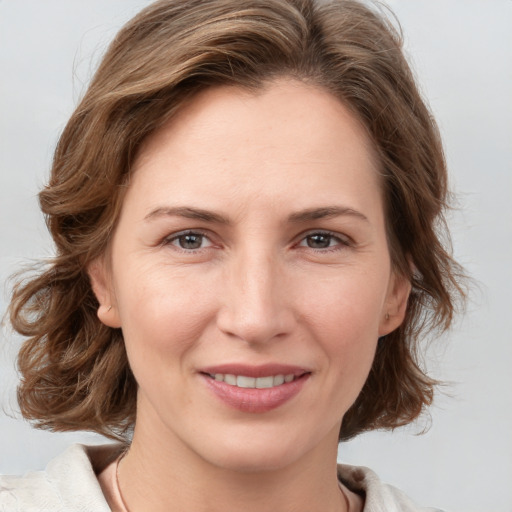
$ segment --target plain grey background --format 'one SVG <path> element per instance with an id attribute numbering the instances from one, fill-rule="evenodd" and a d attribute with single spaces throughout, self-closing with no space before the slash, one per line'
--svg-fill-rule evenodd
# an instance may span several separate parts
<path id="1" fill-rule="evenodd" d="M 468 305 L 468 313 L 444 339 L 434 341 L 427 360 L 433 375 L 451 382 L 437 398 L 430 419 L 392 433 L 369 433 L 341 446 L 339 460 L 372 467 L 385 480 L 403 489 L 419 503 L 457 512 L 512 512 L 512 207 L 512 0 L 389 0 L 404 29 L 406 51 L 442 130 L 453 187 L 458 195 L 458 209 L 449 215 L 456 255 L 477 282 Z M 0 281 L 2 285 L 0 316 L 5 310 L 9 287 L 6 278 L 24 262 L 51 255 L 52 249 L 35 197 L 45 180 L 56 141 L 104 49 L 122 23 L 150 2 L 137 0 L 0 0 Z M 4 327 L 0 347 L 0 458 L 0 473 L 14 473 L 43 468 L 49 459 L 73 441 L 96 443 L 104 440 L 91 434 L 54 434 L 31 429 L 16 413 L 14 357 L 21 341 Z M 423 435 L 416 435 L 427 425 L 431 428 Z"/>

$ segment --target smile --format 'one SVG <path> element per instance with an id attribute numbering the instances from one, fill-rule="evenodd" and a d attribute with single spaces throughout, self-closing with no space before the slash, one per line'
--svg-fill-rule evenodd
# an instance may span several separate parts
<path id="1" fill-rule="evenodd" d="M 288 374 L 284 375 L 282 374 L 258 377 L 253 377 L 242 375 L 216 373 L 214 374 L 209 374 L 211 378 L 218 382 L 223 382 L 231 386 L 242 388 L 262 389 L 280 386 L 285 383 L 290 383 L 297 377 L 293 374 Z"/>
<path id="2" fill-rule="evenodd" d="M 313 373 L 308 369 L 284 364 L 270 364 L 259 366 L 255 366 L 240 364 L 225 364 L 201 369 L 200 373 L 208 389 L 225 405 L 232 409 L 236 409 L 244 413 L 264 413 L 280 407 L 298 395 Z"/>

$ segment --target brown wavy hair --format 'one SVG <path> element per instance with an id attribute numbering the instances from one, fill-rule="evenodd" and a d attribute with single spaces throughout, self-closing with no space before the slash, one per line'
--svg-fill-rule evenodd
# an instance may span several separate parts
<path id="1" fill-rule="evenodd" d="M 127 439 L 135 421 L 137 385 L 127 361 L 121 330 L 108 328 L 96 318 L 98 305 L 87 274 L 88 264 L 105 253 L 117 221 L 135 156 L 143 141 L 176 113 L 177 109 L 202 89 L 224 84 L 255 90 L 282 76 L 320 86 L 334 95 L 358 117 L 370 135 L 380 159 L 390 253 L 394 268 L 413 284 L 403 325 L 379 341 L 374 363 L 362 392 L 344 417 L 339 439 L 343 440 L 376 428 L 390 429 L 412 422 L 432 400 L 436 382 L 424 372 L 418 360 L 418 344 L 428 333 L 441 332 L 450 326 L 458 297 L 463 295 L 460 283 L 461 269 L 451 257 L 443 214 L 448 205 L 447 175 L 439 131 L 417 88 L 402 51 L 401 34 L 381 9 L 350 0 L 161 0 L 144 9 L 119 32 L 106 53 L 85 94 L 62 133 L 55 152 L 49 183 L 39 194 L 40 204 L 56 247 L 56 256 L 45 266 L 16 281 L 9 310 L 13 329 L 27 337 L 19 352 L 18 365 L 22 378 L 17 392 L 21 413 L 38 427 L 56 430 L 91 430 L 116 439 Z"/>

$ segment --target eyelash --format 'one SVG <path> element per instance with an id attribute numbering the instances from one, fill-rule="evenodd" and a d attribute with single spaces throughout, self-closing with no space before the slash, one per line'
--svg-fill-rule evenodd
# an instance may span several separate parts
<path id="1" fill-rule="evenodd" d="M 324 253 L 336 251 L 353 246 L 353 242 L 348 237 L 340 236 L 340 234 L 329 231 L 318 230 L 302 234 L 300 240 L 295 246 L 313 250 L 318 253 Z M 187 230 L 185 231 L 179 232 L 165 238 L 162 242 L 162 246 L 171 245 L 177 250 L 186 254 L 196 254 L 214 245 L 206 233 L 199 230 Z M 193 249 L 186 249 L 174 243 L 175 242 L 179 241 L 179 239 L 188 236 L 201 237 L 202 240 L 208 240 L 210 245 Z M 337 242 L 336 245 L 319 248 L 310 247 L 301 243 L 307 244 L 308 239 L 310 239 L 315 236 L 329 238 L 329 243 L 333 241 Z"/>
<path id="2" fill-rule="evenodd" d="M 172 245 L 175 249 L 184 253 L 196 253 L 205 249 L 209 247 L 202 247 L 195 249 L 186 249 L 177 245 L 173 243 L 183 237 L 190 236 L 200 237 L 204 240 L 205 239 L 210 241 L 211 245 L 213 245 L 210 240 L 207 234 L 198 230 L 186 230 L 172 235 L 167 237 L 163 240 L 162 245 Z"/>
<path id="3" fill-rule="evenodd" d="M 341 250 L 341 249 L 353 246 L 352 241 L 347 237 L 334 232 L 322 230 L 319 230 L 305 233 L 301 238 L 298 245 L 300 247 L 305 247 L 321 253 L 331 252 Z M 317 248 L 300 245 L 303 242 L 307 243 L 307 240 L 315 236 L 325 237 L 329 239 L 329 242 L 336 241 L 336 245 L 330 246 L 323 248 Z"/>

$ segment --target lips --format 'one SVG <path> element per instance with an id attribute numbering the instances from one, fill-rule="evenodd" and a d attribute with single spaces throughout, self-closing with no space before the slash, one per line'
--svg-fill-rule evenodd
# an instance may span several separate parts
<path id="1" fill-rule="evenodd" d="M 281 406 L 298 394 L 311 374 L 308 370 L 294 366 L 273 364 L 260 366 L 234 365 L 224 365 L 202 369 L 200 373 L 208 387 L 217 398 L 221 400 L 224 404 L 243 412 L 258 413 L 266 412 Z"/>

